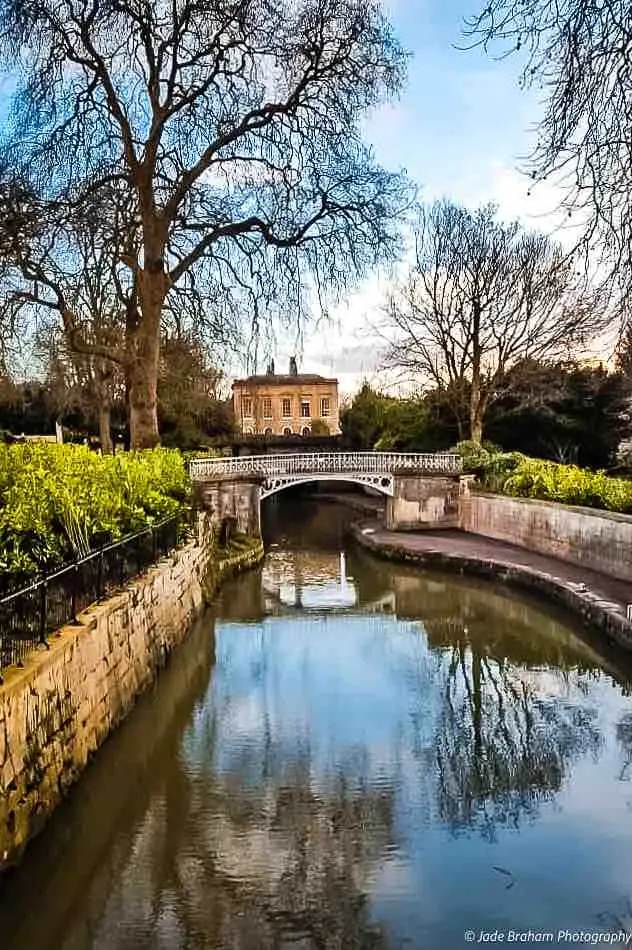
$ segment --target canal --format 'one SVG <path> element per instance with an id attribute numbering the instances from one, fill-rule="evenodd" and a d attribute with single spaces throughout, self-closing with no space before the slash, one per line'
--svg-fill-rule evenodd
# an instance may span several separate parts
<path id="1" fill-rule="evenodd" d="M 497 584 L 478 583 L 381 562 L 343 541 L 344 512 L 331 505 L 279 497 L 266 508 L 267 557 L 261 568 L 226 584 L 214 608 L 201 617 L 156 684 L 102 750 L 16 870 L 0 878 L 0 947 L 4 950 L 222 950 L 394 948 L 462 949 L 466 931 L 526 932 L 557 932 L 632 933 L 632 709 L 630 668 L 616 652 L 604 655 L 568 619 Z"/>

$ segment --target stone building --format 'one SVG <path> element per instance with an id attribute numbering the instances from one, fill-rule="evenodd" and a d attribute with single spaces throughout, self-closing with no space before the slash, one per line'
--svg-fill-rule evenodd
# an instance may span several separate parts
<path id="1" fill-rule="evenodd" d="M 321 434 L 325 434 L 324 425 L 332 436 L 339 433 L 338 381 L 315 374 L 298 373 L 295 358 L 291 358 L 288 375 L 275 374 L 273 362 L 265 374 L 251 376 L 233 383 L 233 407 L 238 428 L 242 434 L 285 435 L 311 435 L 313 426 Z"/>

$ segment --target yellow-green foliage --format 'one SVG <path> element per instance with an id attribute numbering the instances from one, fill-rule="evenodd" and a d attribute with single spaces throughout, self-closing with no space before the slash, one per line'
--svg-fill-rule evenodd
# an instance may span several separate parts
<path id="1" fill-rule="evenodd" d="M 30 573 L 59 564 L 84 553 L 97 544 L 117 539 L 177 510 L 189 494 L 189 481 L 182 456 L 177 450 L 157 449 L 111 456 L 101 456 L 82 446 L 28 443 L 11 446 L 0 444 L 0 573 L 6 571 Z"/>
<path id="2" fill-rule="evenodd" d="M 609 477 L 602 471 L 595 472 L 572 465 L 565 465 L 516 455 L 512 455 L 515 465 L 502 485 L 491 483 L 494 475 L 492 461 L 490 473 L 485 472 L 482 480 L 484 485 L 509 495 L 527 497 L 624 513 L 632 513 L 632 482 L 624 479 Z"/>

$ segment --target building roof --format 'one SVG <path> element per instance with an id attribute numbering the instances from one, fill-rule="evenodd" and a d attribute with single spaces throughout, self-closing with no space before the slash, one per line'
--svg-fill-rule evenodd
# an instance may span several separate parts
<path id="1" fill-rule="evenodd" d="M 284 374 L 265 374 L 253 375 L 243 379 L 234 380 L 233 386 L 254 385 L 291 385 L 306 384 L 333 383 L 337 384 L 338 380 L 334 378 L 326 378 L 318 374 L 302 373 L 296 375 Z"/>

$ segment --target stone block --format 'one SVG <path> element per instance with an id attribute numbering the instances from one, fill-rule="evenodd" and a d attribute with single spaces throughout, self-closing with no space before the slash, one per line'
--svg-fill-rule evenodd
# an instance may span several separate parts
<path id="1" fill-rule="evenodd" d="M 80 626 L 63 628 L 60 638 L 52 638 L 47 654 L 35 654 L 24 670 L 9 671 L 0 690 L 0 871 L 18 859 L 27 840 L 39 830 L 60 799 L 116 724 L 128 713 L 138 694 L 149 684 L 172 648 L 184 639 L 196 612 L 204 602 L 203 584 L 209 559 L 208 550 L 194 542 L 177 552 L 123 592 L 81 614 Z"/>

